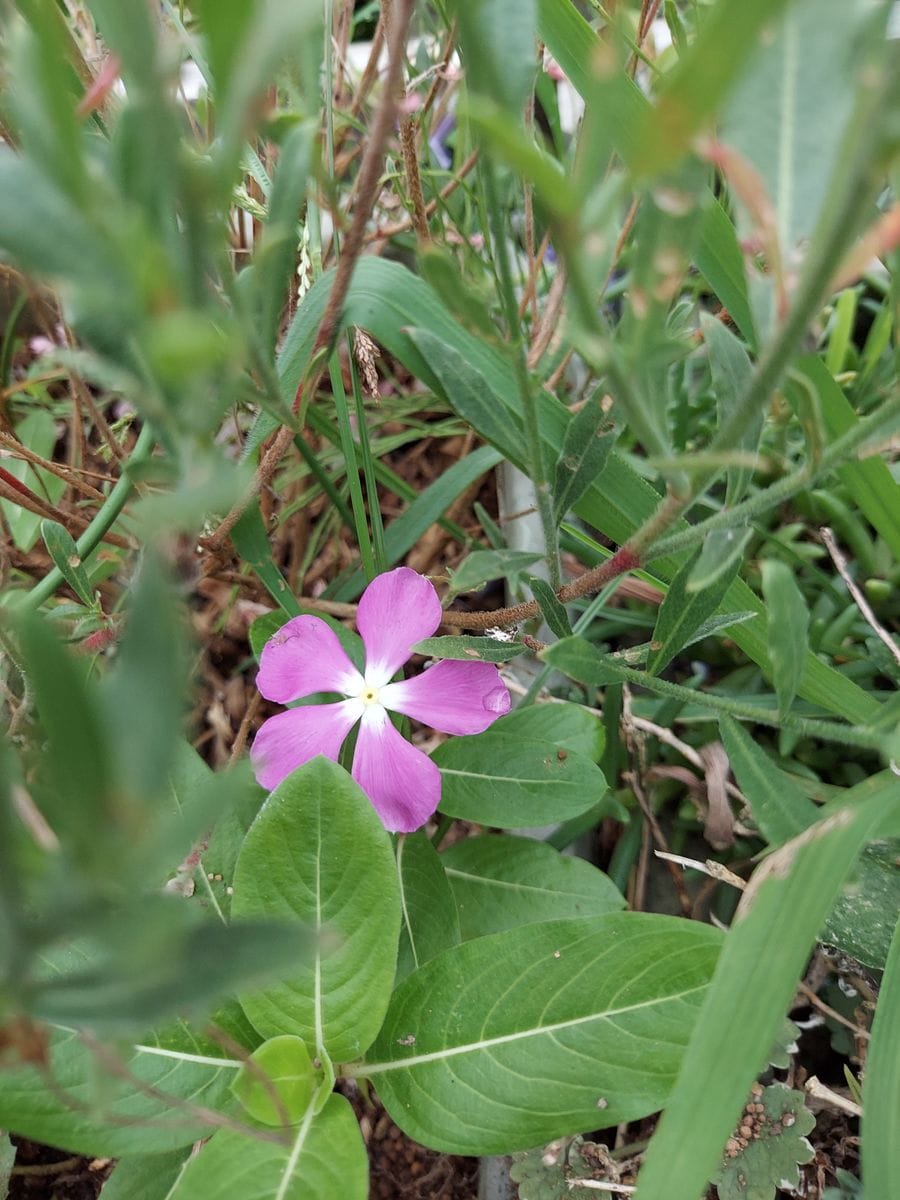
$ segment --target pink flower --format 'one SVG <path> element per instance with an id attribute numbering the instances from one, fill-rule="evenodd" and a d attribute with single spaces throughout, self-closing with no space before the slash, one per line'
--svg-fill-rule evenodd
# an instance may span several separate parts
<path id="1" fill-rule="evenodd" d="M 440 805 L 441 773 L 429 757 L 406 741 L 392 724 L 387 711 L 399 712 L 440 731 L 456 735 L 481 733 L 510 709 L 510 696 L 494 665 L 482 662 L 441 661 L 413 679 L 390 682 L 410 656 L 415 643 L 436 633 L 443 611 L 432 583 L 413 570 L 402 567 L 378 576 L 365 590 L 358 605 L 357 626 L 367 654 L 364 676 L 349 660 L 332 629 L 318 617 L 304 615 L 289 620 L 263 647 L 256 685 L 265 698 L 285 704 L 317 692 L 337 692 L 346 698 L 340 702 L 292 708 L 267 720 L 258 731 L 250 754 L 258 782 L 270 790 L 297 768 L 319 754 L 334 760 L 351 729 L 360 722 L 351 774 L 371 800 L 387 830 L 407 832 L 421 827 Z"/>

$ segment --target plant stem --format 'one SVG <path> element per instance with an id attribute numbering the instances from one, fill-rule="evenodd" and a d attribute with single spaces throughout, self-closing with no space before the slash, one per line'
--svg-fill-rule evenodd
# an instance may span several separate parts
<path id="1" fill-rule="evenodd" d="M 375 561 L 366 516 L 366 508 L 359 476 L 359 463 L 357 457 L 357 445 L 353 438 L 347 401 L 337 355 L 332 355 L 329 367 L 335 411 L 340 435 L 342 453 L 345 461 L 356 535 L 362 565 L 367 581 L 371 581 L 376 575 Z"/>
<path id="2" fill-rule="evenodd" d="M 551 586 L 558 592 L 561 585 L 558 539 L 540 435 L 537 403 L 528 373 L 506 236 L 497 189 L 494 165 L 488 157 L 481 164 L 494 255 L 501 298 L 507 325 L 514 373 L 523 413 L 527 447 L 529 473 L 534 484 L 544 540 Z"/>

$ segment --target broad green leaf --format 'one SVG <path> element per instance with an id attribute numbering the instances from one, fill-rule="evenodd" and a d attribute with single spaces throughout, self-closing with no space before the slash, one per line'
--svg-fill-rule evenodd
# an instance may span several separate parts
<path id="1" fill-rule="evenodd" d="M 441 811 L 447 815 L 484 824 L 508 828 L 519 828 L 545 824 L 568 818 L 584 811 L 602 798 L 607 786 L 601 771 L 589 758 L 561 748 L 551 740 L 535 736 L 526 737 L 504 731 L 502 719 L 483 734 L 449 739 L 440 745 L 432 756 L 442 775 Z"/>
<path id="2" fill-rule="evenodd" d="M 402 921 L 397 970 L 398 981 L 449 947 L 461 941 L 459 918 L 453 892 L 447 879 L 442 860 L 423 831 L 398 837 L 396 849 L 397 876 L 399 881 Z"/>
<path id="3" fill-rule="evenodd" d="M 534 840 L 504 835 L 485 835 L 461 840 L 440 855 L 455 896 L 462 934 L 466 940 L 532 923 L 572 917 L 598 916 L 625 907 L 624 899 L 605 874 L 582 859 L 561 854 L 545 843 Z"/>
<path id="4" fill-rule="evenodd" d="M 559 638 L 564 638 L 572 635 L 572 630 L 568 615 L 564 607 L 549 584 L 544 580 L 537 577 L 529 577 L 528 585 L 539 607 L 544 621 L 550 630 Z"/>
<path id="5" fill-rule="evenodd" d="M 617 430 L 606 418 L 598 396 L 589 399 L 571 419 L 566 429 L 563 443 L 556 465 L 552 492 L 557 523 L 564 519 L 569 509 L 577 502 L 603 469 L 617 437 Z"/>
<path id="6" fill-rule="evenodd" d="M 596 712 L 580 705 L 566 702 L 536 704 L 525 708 L 516 708 L 493 726 L 494 730 L 505 732 L 525 739 L 536 737 L 551 741 L 559 748 L 571 751 L 599 763 L 604 749 L 605 736 L 602 720 Z"/>
<path id="7" fill-rule="evenodd" d="M 900 910 L 900 839 L 895 838 L 874 843 L 863 852 L 847 878 L 841 893 L 825 924 L 821 938 L 875 970 L 883 970 L 887 959 L 893 933 L 894 917 Z"/>
<path id="8" fill-rule="evenodd" d="M 541 558 L 541 553 L 504 549 L 502 550 L 477 550 L 472 552 L 463 559 L 459 566 L 450 572 L 450 594 L 455 596 L 461 593 L 478 590 L 492 580 L 504 578 L 513 580 Z"/>
<path id="9" fill-rule="evenodd" d="M 715 395 L 718 422 L 721 426 L 731 417 L 749 384 L 753 369 L 748 355 L 738 338 L 728 330 L 724 324 L 709 313 L 703 312 L 700 317 L 702 334 L 709 358 L 712 383 Z M 744 497 L 753 471 L 747 466 L 728 467 L 725 503 L 732 506 Z M 765 415 L 760 409 L 733 449 L 756 453 Z"/>
<path id="10" fill-rule="evenodd" d="M 129 1155 L 118 1162 L 102 1190 L 103 1200 L 166 1200 L 186 1160 L 186 1151 L 182 1149 L 163 1155 Z"/>
<path id="11" fill-rule="evenodd" d="M 611 913 L 604 916 L 531 925 L 469 941 L 446 952 L 409 977 L 397 988 L 378 1040 L 355 1072 L 371 1080 L 390 1115 L 411 1138 L 435 1149 L 462 1154 L 504 1154 L 582 1130 L 639 1118 L 664 1104 L 718 954 L 722 936 L 713 928 L 653 914 Z"/>
<path id="12" fill-rule="evenodd" d="M 900 1194 L 900 1146 L 895 1133 L 900 1124 L 900 1072 L 896 1069 L 900 1058 L 900 922 L 897 923 L 887 959 L 872 1028 L 863 1083 L 862 1160 L 864 1187 L 875 1196 L 892 1196 Z"/>
<path id="13" fill-rule="evenodd" d="M 83 603 L 90 608 L 95 603 L 90 580 L 79 557 L 76 544 L 66 528 L 54 521 L 42 520 L 40 526 L 43 539 L 49 554 L 66 581 Z"/>
<path id="14" fill-rule="evenodd" d="M 808 633 L 809 615 L 805 599 L 790 568 L 779 560 L 767 559 L 762 562 L 762 588 L 768 611 L 769 652 L 772 669 L 772 677 L 782 714 L 788 711 L 799 689 L 803 674 L 808 646 Z"/>
<path id="15" fill-rule="evenodd" d="M 391 842 L 368 798 L 340 766 L 319 756 L 293 773 L 270 795 L 248 833 L 237 862 L 231 913 L 236 917 L 297 918 L 311 927 L 319 939 L 311 965 L 301 965 L 273 986 L 239 997 L 252 1024 L 267 1038 L 290 1032 L 303 1038 L 317 1055 L 342 1060 L 362 1053 L 378 1031 L 393 981 L 400 924 L 400 904 Z"/>
<path id="16" fill-rule="evenodd" d="M 651 674 L 658 674 L 692 638 L 696 631 L 718 608 L 739 566 L 737 558 L 703 591 L 688 591 L 688 585 L 700 555 L 699 549 L 692 558 L 682 566 L 674 578 L 660 608 L 653 634 L 647 668 Z"/>
<path id="17" fill-rule="evenodd" d="M 368 1160 L 358 1123 L 348 1101 L 340 1094 L 332 1094 L 319 1114 L 310 1109 L 285 1143 L 265 1141 L 227 1129 L 218 1131 L 196 1156 L 191 1159 L 167 1200 L 224 1200 L 239 1196 L 244 1200 L 336 1200 L 366 1200 L 368 1193 Z"/>
<path id="18" fill-rule="evenodd" d="M 815 823 L 820 814 L 818 809 L 786 774 L 777 767 L 740 724 L 729 716 L 723 715 L 719 719 L 719 728 L 734 776 L 750 807 L 757 825 L 767 842 L 774 847 L 787 841 Z"/>
<path id="19" fill-rule="evenodd" d="M 704 540 L 700 553 L 693 566 L 686 584 L 686 592 L 689 594 L 702 591 L 712 586 L 714 582 L 731 569 L 736 561 L 740 562 L 744 551 L 753 535 L 753 530 L 747 526 L 738 526 L 728 528 L 711 530 Z"/>
<path id="20" fill-rule="evenodd" d="M 304 1042 L 296 1036 L 285 1034 L 266 1041 L 254 1051 L 249 1060 L 232 1084 L 232 1090 L 250 1117 L 259 1123 L 270 1126 L 292 1125 L 300 1122 L 312 1098 L 316 1076 L 308 1050 Z"/>
<path id="21" fill-rule="evenodd" d="M 527 648 L 519 641 L 506 642 L 487 637 L 460 635 L 428 638 L 416 643 L 411 649 L 416 653 L 426 655 L 436 659 L 449 659 L 459 661 L 473 660 L 500 663 L 508 661 L 526 652 Z"/>
<path id="22" fill-rule="evenodd" d="M 44 1074 L 33 1066 L 4 1066 L 0 1091 L 0 1126 L 29 1139 L 85 1155 L 114 1157 L 168 1152 L 209 1135 L 212 1129 L 203 1109 L 218 1109 L 230 1099 L 229 1087 L 241 1063 L 210 1052 L 209 1047 L 198 1043 L 194 1049 L 171 1048 L 163 1041 L 114 1052 L 129 1075 L 102 1070 L 102 1064 L 74 1033 L 59 1031 L 51 1034 L 49 1067 L 56 1089 L 48 1090 Z M 153 1096 L 147 1089 L 159 1089 L 164 1098 Z"/>
<path id="23" fill-rule="evenodd" d="M 647 1152 L 638 1185 L 638 1200 L 653 1200 L 665 1196 L 699 1197 L 710 1178 L 755 1079 L 776 1039 L 812 947 L 843 880 L 884 813 L 882 796 L 834 812 L 765 859 L 751 878 L 728 935 L 710 987 L 705 996 L 676 1085 Z"/>

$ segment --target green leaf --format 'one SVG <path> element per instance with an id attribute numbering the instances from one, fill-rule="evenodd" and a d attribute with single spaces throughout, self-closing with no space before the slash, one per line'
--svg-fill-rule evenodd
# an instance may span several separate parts
<path id="1" fill-rule="evenodd" d="M 319 756 L 293 773 L 270 795 L 250 829 L 239 856 L 235 876 L 232 910 L 235 917 L 294 917 L 311 926 L 319 940 L 312 964 L 301 966 L 273 986 L 239 997 L 248 1017 L 266 1038 L 290 1032 L 301 1036 L 318 1054 L 342 1060 L 362 1053 L 378 1031 L 392 987 L 400 923 L 400 900 L 391 842 L 368 798 L 340 766 Z"/>
<path id="2" fill-rule="evenodd" d="M 537 737 L 551 741 L 559 748 L 570 751 L 599 763 L 604 751 L 605 735 L 602 720 L 598 714 L 580 705 L 566 702 L 554 702 L 515 709 L 492 728 L 526 739 Z"/>
<path id="3" fill-rule="evenodd" d="M 731 91 L 722 119 L 722 139 L 757 170 L 772 209 L 782 255 L 787 259 L 800 241 L 811 235 L 829 190 L 830 177 L 838 165 L 844 131 L 853 106 L 856 83 L 855 59 L 857 35 L 867 10 L 838 0 L 794 0 L 779 19 L 767 25 L 764 37 L 758 37 L 753 63 Z M 739 223 L 740 236 L 746 237 L 754 225 L 745 219 Z M 765 20 L 781 5 L 773 5 Z"/>
<path id="4" fill-rule="evenodd" d="M 259 1140 L 228 1129 L 217 1132 L 196 1156 L 191 1159 L 170 1195 L 168 1200 L 225 1200 L 239 1195 L 242 1200 L 332 1200 L 339 1195 L 342 1200 L 366 1200 L 368 1193 L 368 1160 L 357 1120 L 348 1101 L 340 1094 L 332 1094 L 319 1114 L 309 1110 L 287 1144 Z"/>
<path id="5" fill-rule="evenodd" d="M 392 522 L 385 531 L 386 560 L 389 565 L 395 565 L 412 549 L 430 526 L 442 518 L 457 497 L 500 462 L 502 457 L 492 446 L 481 446 L 457 461 L 412 500 L 407 510 Z M 353 573 L 334 590 L 333 598 L 340 601 L 349 601 L 357 598 L 366 585 L 365 575 L 360 569 Z"/>
<path id="6" fill-rule="evenodd" d="M 815 804 L 810 801 L 788 775 L 779 769 L 739 723 L 729 716 L 723 714 L 719 719 L 720 733 L 737 783 L 748 802 L 757 825 L 767 842 L 774 847 L 787 841 L 815 823 L 820 814 Z"/>
<path id="7" fill-rule="evenodd" d="M 728 528 L 711 530 L 704 539 L 700 553 L 693 566 L 685 588 L 688 594 L 701 592 L 709 587 L 724 574 L 730 571 L 736 561 L 739 565 L 743 554 L 754 532 L 747 526 L 737 526 Z"/>
<path id="8" fill-rule="evenodd" d="M 798 1164 L 808 1163 L 815 1154 L 805 1135 L 811 1132 L 815 1125 L 815 1117 L 804 1104 L 805 1094 L 776 1082 L 753 1097 L 753 1103 L 763 1105 L 764 1113 L 747 1113 L 745 1119 L 754 1131 L 748 1146 L 736 1149 L 734 1153 L 727 1155 L 715 1179 L 719 1200 L 773 1200 L 780 1189 L 796 1190 L 800 1183 Z"/>
<path id="9" fill-rule="evenodd" d="M 307 1047 L 301 1039 L 288 1033 L 266 1041 L 254 1051 L 249 1060 L 232 1084 L 232 1091 L 252 1119 L 264 1125 L 275 1126 L 293 1125 L 301 1120 L 312 1098 L 316 1077 Z"/>
<path id="10" fill-rule="evenodd" d="M 119 1161 L 102 1189 L 103 1200 L 166 1200 L 186 1160 L 186 1152 L 182 1149 L 163 1155 L 130 1155 Z"/>
<path id="11" fill-rule="evenodd" d="M 894 1131 L 900 1126 L 900 1072 L 896 1069 L 900 1058 L 900 922 L 897 923 L 887 959 L 872 1028 L 863 1083 L 862 1149 L 863 1178 L 866 1189 L 873 1197 L 900 1195 L 900 1147 Z"/>
<path id="12" fill-rule="evenodd" d="M 900 838 L 875 843 L 863 852 L 845 882 L 841 893 L 824 926 L 821 938 L 875 970 L 884 970 L 894 930 L 893 919 L 900 908 Z"/>
<path id="13" fill-rule="evenodd" d="M 454 596 L 459 594 L 478 590 L 490 581 L 503 578 L 515 582 L 518 576 L 542 557 L 540 553 L 503 549 L 505 550 L 475 550 L 465 557 L 457 568 L 450 571 L 450 584 L 449 595 Z"/>
<path id="14" fill-rule="evenodd" d="M 408 1135 L 424 1145 L 455 1154 L 498 1154 L 535 1145 L 557 1137 L 650 1114 L 664 1104 L 718 953 L 721 935 L 710 927 L 652 914 L 612 913 L 600 917 L 532 925 L 469 941 L 440 955 L 404 981 L 396 991 L 380 1035 L 356 1073 L 371 1079 L 391 1117 Z"/>
<path id="15" fill-rule="evenodd" d="M 231 531 L 231 538 L 241 559 L 255 571 L 275 601 L 289 617 L 299 615 L 301 610 L 287 583 L 272 557 L 272 549 L 262 521 L 258 503 L 252 503 L 244 512 Z"/>
<path id="16" fill-rule="evenodd" d="M 17 439 L 35 453 L 51 460 L 57 439 L 56 425 L 49 412 L 42 408 L 34 408 L 17 424 L 15 431 Z M 41 498 L 45 497 L 55 505 L 65 489 L 65 481 L 41 468 L 37 468 L 18 458 L 4 458 L 4 468 Z M 31 550 L 38 536 L 41 523 L 40 516 L 6 499 L 1 499 L 0 508 L 16 546 L 25 553 Z"/>
<path id="17" fill-rule="evenodd" d="M 873 527 L 887 543 L 895 559 L 900 557 L 900 485 L 893 477 L 887 463 L 881 456 L 871 455 L 852 460 L 837 468 L 837 475 Z M 829 438 L 833 440 L 853 427 L 859 419 L 843 392 L 816 354 L 799 359 L 793 370 L 807 378 L 818 396 L 821 412 Z M 786 388 L 786 396 L 796 406 L 798 388 L 789 378 Z"/>
<path id="18" fill-rule="evenodd" d="M 30 1009 L 39 1019 L 121 1035 L 132 1034 L 180 1015 L 207 1016 L 214 1001 L 240 987 L 248 987 L 312 957 L 309 936 L 303 930 L 269 919 L 244 920 L 227 926 L 218 921 L 198 921 L 198 909 L 170 896 L 143 896 L 139 904 L 110 909 L 82 928 L 86 944 L 101 949 L 70 954 L 64 968 L 31 986 Z"/>
<path id="19" fill-rule="evenodd" d="M 147 550 L 132 592 L 127 621 L 113 675 L 106 681 L 103 697 L 112 743 L 115 748 L 119 775 L 132 794 L 151 804 L 164 791 L 174 761 L 182 725 L 185 697 L 185 664 L 183 631 L 175 605 L 174 588 L 159 556 Z"/>
<path id="20" fill-rule="evenodd" d="M 655 174 L 672 167 L 687 150 L 691 139 L 711 120 L 722 101 L 734 84 L 749 57 L 760 44 L 764 45 L 769 35 L 767 25 L 785 6 L 786 0 L 760 0 L 754 5 L 737 8 L 721 0 L 709 12 L 691 47 L 680 59 L 677 66 L 664 77 L 657 105 L 645 113 L 636 131 L 636 152 L 629 165 L 639 174 Z"/>
<path id="21" fill-rule="evenodd" d="M 21 1136 L 79 1154 L 114 1157 L 168 1152 L 209 1135 L 211 1128 L 202 1108 L 217 1110 L 229 1099 L 228 1087 L 241 1063 L 212 1052 L 208 1045 L 181 1039 L 176 1049 L 162 1040 L 119 1052 L 123 1071 L 103 1071 L 95 1055 L 72 1032 L 52 1031 L 49 1066 L 55 1090 L 47 1089 L 46 1076 L 34 1066 L 4 1066 L 0 1096 L 0 1125 Z M 173 1120 L 173 1098 L 187 1103 L 178 1106 L 177 1120 Z M 152 1088 L 164 1094 L 160 1097 L 152 1094 Z"/>
<path id="22" fill-rule="evenodd" d="M 704 312 L 700 314 L 701 329 L 708 356 L 719 425 L 726 423 L 736 409 L 748 386 L 753 370 L 748 354 L 741 343 L 723 323 L 710 314 Z M 739 502 L 745 494 L 753 471 L 747 466 L 728 467 L 725 503 L 729 506 Z M 764 415 L 761 409 L 743 433 L 733 449 L 753 453 L 757 450 L 764 421 Z"/>
<path id="23" fill-rule="evenodd" d="M 550 630 L 559 638 L 564 638 L 572 635 L 572 628 L 564 606 L 558 599 L 554 591 L 546 581 L 537 577 L 529 577 L 528 584 L 539 607 L 544 620 Z"/>
<path id="24" fill-rule="evenodd" d="M 458 0 L 454 7 L 460 31 L 460 38 L 468 86 L 475 91 L 492 98 L 516 119 L 520 119 L 527 95 L 533 85 L 537 67 L 537 0 Z M 494 53 L 498 46 L 503 46 L 503 54 Z"/>
<path id="25" fill-rule="evenodd" d="M 503 717 L 483 734 L 449 739 L 439 746 L 432 756 L 442 773 L 441 811 L 447 815 L 484 824 L 508 828 L 527 827 L 563 820 L 582 812 L 600 800 L 607 789 L 602 772 L 589 758 L 561 748 L 554 741 L 537 736 L 527 737 L 508 731 Z"/>
<path id="26" fill-rule="evenodd" d="M 510 444 L 515 447 L 513 456 L 519 463 L 526 460 L 525 443 L 518 429 L 509 425 L 504 418 L 502 403 L 482 374 L 458 349 L 427 328 L 414 328 L 405 329 L 406 334 L 428 365 L 431 375 L 437 379 L 450 399 L 454 409 L 477 429 L 485 439 L 502 449 Z"/>
<path id="27" fill-rule="evenodd" d="M 466 635 L 427 638 L 412 646 L 413 652 L 429 656 L 435 659 L 447 659 L 459 661 L 473 660 L 500 663 L 508 661 L 526 652 L 527 648 L 520 642 L 502 642 L 489 637 L 481 637 Z"/>
<path id="28" fill-rule="evenodd" d="M 532 923 L 574 917 L 598 916 L 624 907 L 625 900 L 606 875 L 583 859 L 562 855 L 545 843 L 529 839 L 502 835 L 490 835 L 463 839 L 456 843 L 440 856 L 456 900 L 462 936 L 466 940 Z"/>
<path id="29" fill-rule="evenodd" d="M 499 404 L 480 402 L 461 414 L 483 434 L 482 419 L 490 423 L 490 437 L 506 457 L 525 470 L 520 408 L 506 355 L 471 335 L 449 315 L 425 283 L 398 264 L 371 257 L 358 262 L 344 309 L 344 324 L 365 327 L 389 353 L 396 355 L 414 374 L 438 389 L 442 385 L 406 328 L 416 324 L 453 348 L 477 376 L 475 396 L 482 402 L 485 393 L 497 398 Z M 577 515 L 620 545 L 658 508 L 659 495 L 613 450 L 599 479 L 594 481 L 577 506 Z M 807 656 L 801 696 L 853 722 L 865 722 L 878 712 L 878 701 L 850 679 L 811 654 Z M 305 298 L 283 344 L 278 370 L 285 396 L 292 398 L 305 371 L 333 277 L 329 272 L 316 283 Z M 722 601 L 723 612 L 754 611 L 754 618 L 733 629 L 731 639 L 759 665 L 768 668 L 765 610 L 761 601 L 741 579 L 735 579 Z M 569 414 L 552 396 L 544 394 L 540 408 L 541 436 L 549 459 L 558 457 Z M 596 37 L 571 4 L 558 5 L 555 0 L 542 0 L 541 21 L 547 4 L 566 22 L 571 19 L 586 31 L 588 52 L 596 43 Z M 683 560 L 670 557 L 653 561 L 654 576 L 663 585 L 673 576 Z M 256 438 L 264 437 L 274 427 L 268 418 L 257 423 Z M 557 52 L 558 45 L 550 48 L 570 77 L 576 79 Z"/>
<path id="30" fill-rule="evenodd" d="M 822 924 L 846 874 L 884 814 L 885 797 L 878 796 L 834 812 L 765 859 L 752 876 L 726 940 L 716 971 L 695 1025 L 679 1078 L 644 1159 L 637 1197 L 700 1195 L 714 1170 L 750 1088 L 774 1042 Z"/>
<path id="31" fill-rule="evenodd" d="M 739 563 L 736 558 L 704 591 L 688 591 L 688 585 L 700 556 L 699 550 L 680 569 L 673 580 L 660 608 L 651 642 L 651 651 L 647 663 L 648 673 L 658 674 L 690 640 L 700 626 L 716 611 L 737 571 Z"/>
<path id="32" fill-rule="evenodd" d="M 605 1174 L 595 1176 L 595 1171 L 602 1166 L 589 1154 L 582 1154 L 581 1149 L 585 1142 L 582 1137 L 577 1136 L 569 1142 L 562 1144 L 556 1143 L 557 1153 L 543 1146 L 514 1156 L 510 1171 L 510 1177 L 518 1186 L 518 1197 L 522 1200 L 569 1200 L 573 1191 L 569 1180 L 579 1179 L 605 1178 Z"/>
<path id="33" fill-rule="evenodd" d="M 606 418 L 598 396 L 593 396 L 577 411 L 568 424 L 560 453 L 556 463 L 553 491 L 556 521 L 562 521 L 570 508 L 574 506 L 603 469 L 616 440 L 618 432 Z"/>
<path id="34" fill-rule="evenodd" d="M 808 646 L 808 633 L 809 615 L 806 602 L 790 568 L 779 560 L 767 559 L 762 562 L 762 588 L 768 612 L 769 651 L 772 668 L 772 677 L 779 703 L 779 711 L 783 714 L 788 711 L 799 689 L 803 674 Z"/>
<path id="35" fill-rule="evenodd" d="M 40 525 L 41 535 L 52 560 L 72 589 L 85 605 L 91 609 L 94 605 L 94 596 L 90 581 L 79 557 L 76 544 L 66 528 L 54 521 L 42 520 Z"/>
<path id="36" fill-rule="evenodd" d="M 456 902 L 441 859 L 423 831 L 398 837 L 396 852 L 397 875 L 399 880 L 402 915 L 402 927 L 398 957 L 397 976 L 398 981 L 449 947 L 458 944 L 461 940 L 459 919 Z"/>

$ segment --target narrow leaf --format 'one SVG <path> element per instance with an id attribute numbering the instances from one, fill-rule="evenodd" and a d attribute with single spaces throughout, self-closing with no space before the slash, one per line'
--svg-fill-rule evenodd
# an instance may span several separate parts
<path id="1" fill-rule="evenodd" d="M 863 1083 L 862 1152 L 863 1181 L 868 1194 L 885 1197 L 900 1195 L 900 1145 L 895 1133 L 900 1126 L 900 1071 L 896 1068 L 900 1060 L 900 922 L 895 930 L 887 960 L 872 1028 Z"/>
<path id="2" fill-rule="evenodd" d="M 694 1028 L 680 1075 L 642 1165 L 637 1194 L 639 1200 L 653 1200 L 665 1196 L 699 1196 L 710 1179 L 755 1078 L 775 1041 L 814 942 L 844 877 L 883 814 L 883 799 L 879 797 L 825 818 L 771 855 L 758 867 L 746 890 Z"/>
<path id="3" fill-rule="evenodd" d="M 735 562 L 740 560 L 753 532 L 748 526 L 737 526 L 729 528 L 712 530 L 705 538 L 699 556 L 693 566 L 686 584 L 686 593 L 701 592 L 710 587 L 724 574 L 732 568 Z"/>
<path id="4" fill-rule="evenodd" d="M 815 823 L 819 815 L 818 809 L 789 777 L 775 765 L 741 725 L 729 716 L 723 715 L 719 719 L 720 732 L 737 783 L 749 803 L 756 823 L 768 843 L 774 847 L 787 841 Z"/>
<path id="5" fill-rule="evenodd" d="M 556 520 L 560 522 L 602 472 L 617 437 L 617 431 L 607 420 L 598 397 L 591 397 L 570 420 L 556 465 L 553 492 Z"/>
<path id="6" fill-rule="evenodd" d="M 687 643 L 700 625 L 715 612 L 735 575 L 739 564 L 736 558 L 704 591 L 689 592 L 687 587 L 699 557 L 699 550 L 677 573 L 660 608 L 651 643 L 651 653 L 648 658 L 647 669 L 652 674 L 658 674 Z"/>
<path id="7" fill-rule="evenodd" d="M 572 635 L 572 628 L 564 606 L 558 599 L 554 591 L 546 581 L 536 577 L 530 577 L 528 584 L 539 607 L 544 620 L 552 632 L 559 638 L 564 638 Z"/>
<path id="8" fill-rule="evenodd" d="M 416 643 L 411 649 L 416 653 L 426 655 L 436 659 L 449 659 L 461 661 L 477 660 L 498 663 L 509 661 L 525 652 L 527 648 L 518 641 L 507 642 L 486 637 L 460 635 L 428 638 Z"/>
<path id="9" fill-rule="evenodd" d="M 66 529 L 56 522 L 45 519 L 41 521 L 41 535 L 52 560 L 72 589 L 85 605 L 90 608 L 94 606 L 94 598 L 89 578 L 83 566 L 74 540 Z"/>
<path id="10" fill-rule="evenodd" d="M 772 676 L 782 715 L 788 711 L 799 689 L 803 675 L 808 644 L 809 614 L 805 600 L 790 568 L 780 560 L 766 559 L 762 565 L 762 588 L 768 611 L 769 651 L 772 668 Z"/>

